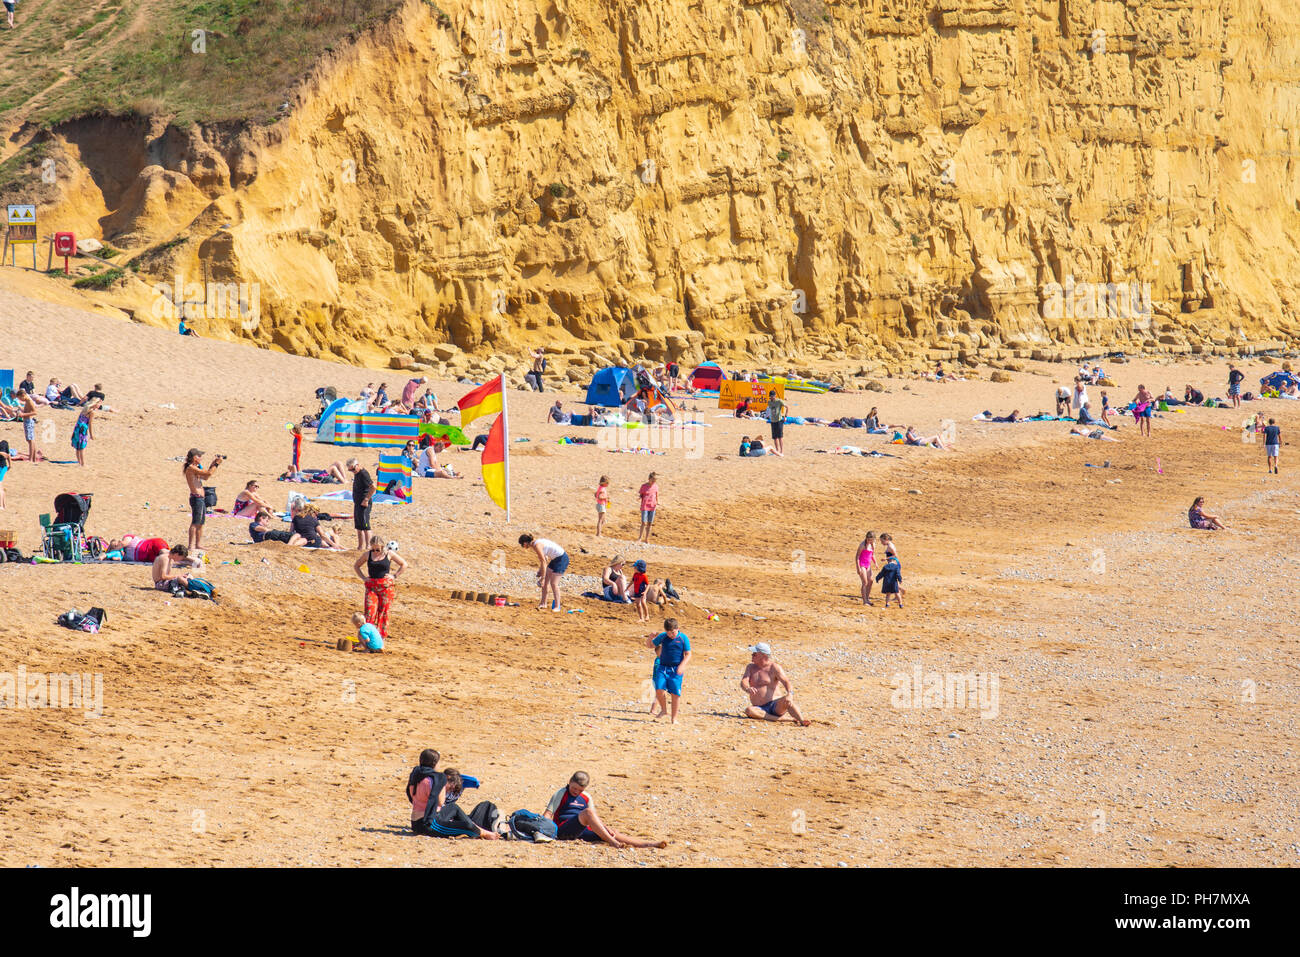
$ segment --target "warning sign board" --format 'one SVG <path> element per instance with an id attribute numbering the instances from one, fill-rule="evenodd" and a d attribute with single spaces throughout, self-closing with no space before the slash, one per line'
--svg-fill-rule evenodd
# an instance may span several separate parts
<path id="1" fill-rule="evenodd" d="M 6 238 L 8 243 L 12 244 L 27 243 L 35 244 L 37 240 L 36 209 L 35 205 L 8 205 L 8 228 Z"/>
<path id="2" fill-rule="evenodd" d="M 784 383 L 765 384 L 740 380 L 723 380 L 720 384 L 718 409 L 734 410 L 741 398 L 750 398 L 750 411 L 761 412 L 766 410 L 769 392 L 774 389 L 779 397 L 784 399 Z"/>

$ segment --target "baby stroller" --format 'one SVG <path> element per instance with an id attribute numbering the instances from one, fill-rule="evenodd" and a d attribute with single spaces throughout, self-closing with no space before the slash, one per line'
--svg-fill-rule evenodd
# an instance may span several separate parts
<path id="1" fill-rule="evenodd" d="M 44 533 L 42 545 L 44 557 L 61 561 L 82 562 L 87 555 L 94 560 L 99 560 L 102 550 L 102 543 L 96 538 L 88 543 L 85 533 L 85 523 L 91 507 L 92 493 L 65 493 L 56 497 L 54 520 L 47 514 L 40 515 L 40 520 Z"/>

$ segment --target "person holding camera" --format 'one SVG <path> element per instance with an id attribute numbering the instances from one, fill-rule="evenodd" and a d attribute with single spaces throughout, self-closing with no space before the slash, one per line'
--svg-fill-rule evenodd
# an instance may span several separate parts
<path id="1" fill-rule="evenodd" d="M 189 502 L 191 510 L 191 522 L 188 535 L 188 549 L 196 554 L 201 548 L 201 538 L 206 516 L 206 502 L 203 481 L 211 478 L 226 456 L 216 455 L 207 469 L 201 467 L 202 451 L 192 447 L 187 453 L 183 469 L 189 493 Z"/>

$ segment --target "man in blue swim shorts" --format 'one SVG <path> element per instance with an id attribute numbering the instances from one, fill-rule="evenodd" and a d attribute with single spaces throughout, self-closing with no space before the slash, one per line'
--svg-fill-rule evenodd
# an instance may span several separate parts
<path id="1" fill-rule="evenodd" d="M 750 647 L 751 663 L 747 666 L 740 683 L 742 689 L 749 695 L 750 705 L 745 712 L 746 717 L 761 720 L 777 721 L 787 714 L 797 723 L 805 727 L 812 723 L 803 717 L 793 700 L 792 685 L 780 665 L 774 661 L 770 646 L 764 642 Z M 775 697 L 778 686 L 784 689 L 784 696 Z"/>
<path id="2" fill-rule="evenodd" d="M 671 695 L 671 723 L 676 724 L 682 687 L 682 680 L 685 666 L 692 656 L 689 637 L 679 631 L 676 619 L 665 619 L 663 632 L 645 639 L 645 646 L 658 649 L 658 656 L 655 660 L 652 675 L 656 698 L 650 709 L 651 718 L 658 718 L 670 713 L 665 695 Z"/>

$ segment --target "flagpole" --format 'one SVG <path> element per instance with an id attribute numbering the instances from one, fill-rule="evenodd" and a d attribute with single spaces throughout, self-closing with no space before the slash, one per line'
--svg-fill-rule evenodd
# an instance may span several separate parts
<path id="1" fill-rule="evenodd" d="M 503 439 L 503 453 L 505 484 L 506 501 L 507 523 L 510 524 L 510 500 L 509 440 L 507 394 L 507 388 L 503 372 L 500 376 L 502 407 Z"/>

